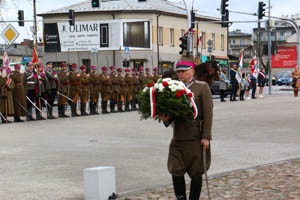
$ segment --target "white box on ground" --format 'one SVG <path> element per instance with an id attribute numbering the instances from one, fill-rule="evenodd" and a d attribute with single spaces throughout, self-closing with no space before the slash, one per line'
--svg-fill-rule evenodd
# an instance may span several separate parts
<path id="1" fill-rule="evenodd" d="M 109 166 L 102 166 L 104 167 L 100 167 L 90 168 L 84 169 L 84 182 L 85 200 L 107 200 L 112 193 L 116 193 L 116 188 L 115 171 L 115 167 Z"/>

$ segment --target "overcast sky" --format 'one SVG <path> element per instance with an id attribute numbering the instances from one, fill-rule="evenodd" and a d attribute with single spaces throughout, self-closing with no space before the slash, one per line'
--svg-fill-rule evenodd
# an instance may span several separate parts
<path id="1" fill-rule="evenodd" d="M 25 19 L 32 19 L 33 13 L 33 0 L 0 0 L 0 13 L 1 20 L 17 20 L 17 10 L 24 10 L 25 14 Z M 300 4 L 299 0 L 271 0 L 271 4 L 272 8 L 271 15 L 276 16 L 296 14 L 300 12 Z M 246 12 L 253 13 L 257 12 L 258 1 L 263 1 L 268 5 L 268 0 L 229 0 L 229 10 L 242 12 Z M 59 8 L 67 6 L 84 1 L 85 0 L 37 0 L 37 13 L 40 13 Z M 211 16 L 220 17 L 220 12 L 216 9 L 220 7 L 221 0 L 194 0 L 194 8 L 206 14 Z M 30 26 L 32 26 L 32 23 L 27 22 L 25 28 L 19 27 L 17 23 L 12 23 L 17 29 L 21 34 L 17 41 L 18 42 L 22 41 L 24 37 L 25 38 L 32 38 L 32 34 L 30 30 Z M 255 23 L 236 23 L 231 26 L 229 30 L 234 30 L 238 28 L 245 32 L 251 33 L 253 28 L 258 25 Z M 253 16 L 230 13 L 230 20 L 233 21 L 237 20 L 242 21 L 256 20 L 258 18 Z M 6 24 L 1 23 L 1 33 Z M 187 0 L 191 7 L 193 0 Z M 42 35 L 42 31 L 40 28 L 39 34 L 40 38 Z M 1 43 L 5 42 L 1 37 L 0 42 Z M 179 0 L 173 0 L 178 2 Z M 39 24 L 41 25 L 41 21 Z"/>

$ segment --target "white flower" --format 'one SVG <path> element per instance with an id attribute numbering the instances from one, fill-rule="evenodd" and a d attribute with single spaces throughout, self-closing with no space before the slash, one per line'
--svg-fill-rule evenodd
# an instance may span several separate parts
<path id="1" fill-rule="evenodd" d="M 150 88 L 146 87 L 143 89 L 144 94 L 146 92 L 148 92 L 146 91 Z"/>
<path id="2" fill-rule="evenodd" d="M 161 84 L 160 83 L 158 87 L 159 91 L 159 92 L 163 92 L 164 88 L 165 87 Z"/>
<path id="3" fill-rule="evenodd" d="M 174 92 L 179 89 L 177 87 L 176 85 L 173 85 L 169 86 L 169 87 L 172 92 Z"/>
<path id="4" fill-rule="evenodd" d="M 163 79 L 161 80 L 163 81 L 167 81 L 165 82 L 171 83 L 172 81 L 172 79 L 170 78 L 165 78 Z"/>
<path id="5" fill-rule="evenodd" d="M 159 84 L 157 83 L 155 83 L 154 86 L 155 89 L 158 89 L 159 88 Z"/>

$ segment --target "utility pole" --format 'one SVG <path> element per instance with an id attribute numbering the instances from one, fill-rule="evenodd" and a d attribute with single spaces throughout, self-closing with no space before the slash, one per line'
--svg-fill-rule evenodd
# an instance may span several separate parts
<path id="1" fill-rule="evenodd" d="M 36 7 L 36 0 L 33 0 L 34 17 L 34 47 L 36 48 L 38 44 L 37 31 L 37 22 Z"/>
<path id="2" fill-rule="evenodd" d="M 268 30 L 268 56 L 269 62 L 268 60 L 269 66 L 268 66 L 269 68 L 268 72 L 269 80 L 269 84 L 268 82 L 269 88 L 269 95 L 273 94 L 272 93 L 272 71 L 271 73 L 272 67 L 271 50 L 271 29 L 270 25 L 272 24 L 270 24 L 271 18 L 271 5 L 270 1 L 272 0 L 268 0 L 268 13 L 269 11 L 268 20 L 268 24 L 267 22 L 268 28 L 267 26 Z M 276 32 L 275 33 L 276 35 Z"/>

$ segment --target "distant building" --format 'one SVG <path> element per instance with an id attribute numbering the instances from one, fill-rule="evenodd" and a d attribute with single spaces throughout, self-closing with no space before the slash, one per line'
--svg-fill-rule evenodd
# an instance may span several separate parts
<path id="1" fill-rule="evenodd" d="M 186 11 L 183 4 L 176 3 L 165 0 L 101 0 L 99 8 L 91 8 L 91 1 L 87 1 L 77 4 L 40 14 L 43 18 L 44 24 L 45 62 L 51 61 L 56 65 L 62 62 L 83 64 L 88 67 L 92 65 L 97 65 L 99 70 L 103 65 L 115 65 L 120 68 L 124 59 L 129 60 L 130 66 L 136 68 L 140 66 L 148 67 L 152 68 L 158 66 L 161 72 L 167 69 L 173 68 L 179 58 L 180 46 L 179 38 L 188 30 Z M 217 59 L 227 64 L 227 28 L 222 28 L 220 24 L 212 23 L 208 21 L 215 21 L 220 19 L 199 14 L 196 14 L 196 21 L 199 25 L 199 31 L 195 33 L 194 42 L 195 46 L 194 53 L 196 56 L 197 40 L 201 36 L 202 42 L 198 42 L 198 51 L 202 56 L 204 62 L 210 54 L 207 51 L 207 41 L 212 39 L 213 45 L 213 51 L 211 54 Z M 74 9 L 76 18 L 75 26 L 70 26 L 68 20 L 68 13 L 69 9 Z"/>
<path id="2" fill-rule="evenodd" d="M 234 59 L 239 60 L 240 53 L 243 48 L 244 50 L 244 67 L 248 67 L 253 57 L 253 53 L 254 51 L 252 43 L 252 34 L 246 33 L 244 33 L 239 29 L 236 30 L 231 32 L 229 32 L 229 49 L 228 53 L 233 61 Z"/>

